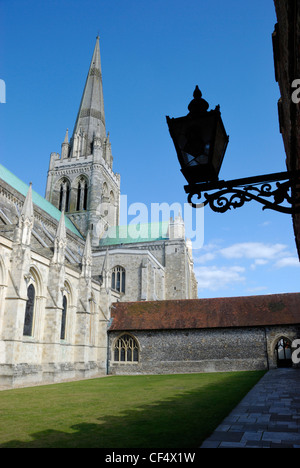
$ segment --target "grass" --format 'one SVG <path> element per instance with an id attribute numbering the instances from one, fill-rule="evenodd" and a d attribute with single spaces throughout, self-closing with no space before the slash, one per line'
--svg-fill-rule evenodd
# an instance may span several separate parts
<path id="1" fill-rule="evenodd" d="M 29 388 L 10 390 L 0 392 L 0 448 L 197 448 L 208 436 L 262 376 L 264 372 L 254 371 L 252 372 L 241 372 L 145 376 L 111 376 L 103 378 Z"/>

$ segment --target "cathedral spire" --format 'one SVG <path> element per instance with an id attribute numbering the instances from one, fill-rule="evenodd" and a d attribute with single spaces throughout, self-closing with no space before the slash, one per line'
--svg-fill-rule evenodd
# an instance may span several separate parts
<path id="1" fill-rule="evenodd" d="M 102 139 L 106 138 L 105 120 L 103 94 L 102 79 L 99 38 L 97 35 L 96 42 L 85 85 L 72 137 L 73 151 L 73 156 L 90 155 L 92 152 L 92 147 L 95 134 Z"/>
<path id="2" fill-rule="evenodd" d="M 31 184 L 30 182 L 29 187 L 25 200 L 21 213 L 21 217 L 25 218 L 23 219 L 28 219 L 32 220 L 34 215 L 33 209 L 32 194 L 32 182 Z"/>
<path id="3" fill-rule="evenodd" d="M 65 259 L 65 251 L 67 243 L 66 231 L 65 224 L 65 218 L 64 211 L 62 211 L 55 238 L 54 241 L 54 254 L 52 259 L 52 263 L 61 264 L 63 264 Z"/>
<path id="4" fill-rule="evenodd" d="M 87 279 L 91 278 L 92 262 L 92 250 L 91 246 L 90 233 L 88 232 L 87 234 L 86 241 L 82 257 L 82 272 L 83 276 Z"/>
<path id="5" fill-rule="evenodd" d="M 33 228 L 34 218 L 34 214 L 32 198 L 32 183 L 30 183 L 29 187 L 20 215 L 17 230 L 18 232 L 17 237 L 23 245 L 30 245 L 31 233 Z"/>

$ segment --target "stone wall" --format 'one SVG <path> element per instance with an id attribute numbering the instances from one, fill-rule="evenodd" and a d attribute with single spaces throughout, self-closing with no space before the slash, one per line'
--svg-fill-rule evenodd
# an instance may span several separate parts
<path id="1" fill-rule="evenodd" d="M 35 205 L 33 210 L 30 188 L 27 193 L 26 202 L 20 193 L 1 182 L 0 200 L 1 204 L 0 263 L 0 388 L 7 388 L 43 384 L 98 376 L 106 374 L 107 348 L 107 338 L 106 329 L 108 317 L 101 312 L 109 310 L 109 296 L 99 283 L 91 279 L 91 251 L 83 240 L 64 228 L 64 219 L 62 215 L 59 222 Z M 30 330 L 24 328 L 28 298 L 28 288 L 32 285 L 34 292 L 30 315 Z M 65 297 L 67 303 L 65 328 L 62 327 L 63 302 Z"/>
<path id="2" fill-rule="evenodd" d="M 100 295 L 100 286 L 94 282 L 89 289 L 78 271 L 65 267 L 63 277 L 53 279 L 49 260 L 34 252 L 28 252 L 26 265 L 22 265 L 21 273 L 19 277 L 11 266 L 13 247 L 10 241 L 0 237 L 0 388 L 9 388 L 42 384 L 100 376 L 106 373 L 107 346 L 106 323 L 105 318 L 99 313 Z M 30 274 L 33 278 L 36 294 L 34 310 L 34 323 L 31 336 L 24 336 L 23 331 L 25 310 L 27 298 L 25 277 L 24 272 Z M 61 302 L 54 295 L 56 290 L 60 296 L 63 287 L 67 289 L 68 304 L 65 339 L 60 338 L 62 310 Z M 94 299 L 97 305 L 89 301 L 89 297 L 85 298 L 85 291 Z M 52 290 L 52 279 L 54 282 Z"/>
<path id="3" fill-rule="evenodd" d="M 216 372 L 250 370 L 259 370 L 277 367 L 275 356 L 275 347 L 279 339 L 284 336 L 292 341 L 298 336 L 300 328 L 296 326 L 277 327 L 254 327 L 187 330 L 135 331 L 130 333 L 138 342 L 140 350 L 138 362 L 125 363 L 114 362 L 113 349 L 115 341 L 122 333 L 114 332 L 109 332 L 109 347 L 110 351 L 109 374 L 156 374 L 202 372 Z"/>
<path id="4" fill-rule="evenodd" d="M 108 256 L 109 270 L 118 265 L 122 266 L 126 271 L 126 292 L 118 299 L 123 302 L 180 299 L 192 299 L 197 298 L 197 284 L 193 268 L 193 262 L 185 239 L 176 239 L 170 240 L 134 243 L 123 245 L 117 245 L 108 247 Z M 103 247 L 93 250 L 93 275 L 96 276 L 100 274 L 102 270 L 104 259 L 106 255 L 106 251 Z"/>

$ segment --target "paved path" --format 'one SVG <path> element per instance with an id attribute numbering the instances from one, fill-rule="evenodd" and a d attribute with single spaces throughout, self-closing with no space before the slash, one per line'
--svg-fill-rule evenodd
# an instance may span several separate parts
<path id="1" fill-rule="evenodd" d="M 300 448 L 300 369 L 290 369 L 276 369 L 268 371 L 258 383 L 246 396 L 241 402 L 224 420 L 207 440 L 199 448 Z"/>

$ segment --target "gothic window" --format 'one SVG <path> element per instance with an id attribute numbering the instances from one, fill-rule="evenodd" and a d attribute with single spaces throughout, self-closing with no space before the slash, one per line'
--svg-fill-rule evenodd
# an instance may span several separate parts
<path id="1" fill-rule="evenodd" d="M 83 210 L 87 210 L 88 194 L 88 183 L 83 178 L 79 180 L 77 188 L 77 197 L 76 210 L 79 211 Z"/>
<path id="2" fill-rule="evenodd" d="M 65 212 L 68 212 L 69 210 L 69 206 L 70 192 L 70 188 L 69 184 L 66 184 L 66 193 L 65 208 Z"/>
<path id="3" fill-rule="evenodd" d="M 27 290 L 27 296 L 28 298 L 26 302 L 25 315 L 23 333 L 24 336 L 32 336 L 33 326 L 34 311 L 35 301 L 35 289 L 33 284 L 30 284 Z"/>
<path id="4" fill-rule="evenodd" d="M 62 313 L 61 326 L 60 339 L 64 340 L 65 338 L 66 328 L 66 324 L 67 306 L 67 299 L 65 295 L 63 297 L 63 306 Z"/>
<path id="5" fill-rule="evenodd" d="M 112 289 L 117 291 L 120 292 L 125 293 L 125 281 L 126 277 L 125 270 L 122 266 L 117 266 L 113 268 L 112 273 L 112 278 L 111 285 Z"/>
<path id="6" fill-rule="evenodd" d="M 114 361 L 119 362 L 138 362 L 139 358 L 139 347 L 136 339 L 132 336 L 128 334 L 122 334 L 117 340 L 114 346 Z"/>
<path id="7" fill-rule="evenodd" d="M 60 189 L 59 207 L 59 210 L 62 211 L 63 197 L 63 184 L 61 184 Z"/>
<path id="8" fill-rule="evenodd" d="M 79 211 L 80 209 L 81 192 L 81 182 L 78 183 L 77 194 L 77 205 L 76 210 Z"/>
<path id="9" fill-rule="evenodd" d="M 63 211 L 67 212 L 69 211 L 70 191 L 70 185 L 68 181 L 67 180 L 63 180 L 60 186 L 59 199 L 59 209 L 60 211 L 65 210 Z"/>
<path id="10" fill-rule="evenodd" d="M 83 208 L 85 210 L 87 210 L 87 206 L 88 188 L 87 182 L 85 182 L 84 189 L 84 193 Z"/>

